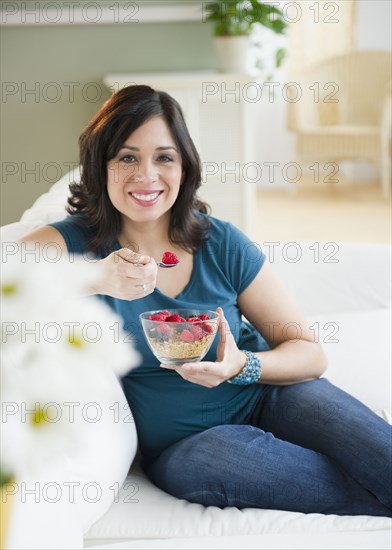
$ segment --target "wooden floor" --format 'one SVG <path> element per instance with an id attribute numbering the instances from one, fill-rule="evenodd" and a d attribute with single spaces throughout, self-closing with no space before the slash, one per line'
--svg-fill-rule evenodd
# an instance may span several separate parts
<path id="1" fill-rule="evenodd" d="M 257 220 L 255 237 L 258 242 L 267 241 L 312 241 L 327 242 L 331 241 L 350 242 L 368 242 L 391 243 L 391 202 L 381 198 L 380 185 L 374 182 L 367 184 L 362 183 L 347 183 L 336 188 L 318 187 L 304 184 L 294 195 L 283 189 L 259 189 L 257 203 Z"/>

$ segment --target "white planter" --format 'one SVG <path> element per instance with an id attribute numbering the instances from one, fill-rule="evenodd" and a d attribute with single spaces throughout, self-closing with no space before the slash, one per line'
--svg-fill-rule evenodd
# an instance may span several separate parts
<path id="1" fill-rule="evenodd" d="M 217 67 L 220 73 L 239 73 L 245 74 L 249 72 L 249 36 L 219 36 L 214 38 L 217 60 Z"/>

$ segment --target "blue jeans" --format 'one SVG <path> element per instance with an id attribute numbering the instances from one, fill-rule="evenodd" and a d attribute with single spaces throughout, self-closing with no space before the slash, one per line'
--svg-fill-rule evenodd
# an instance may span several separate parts
<path id="1" fill-rule="evenodd" d="M 145 467 L 146 473 L 157 486 L 176 497 L 207 506 L 274 509 L 311 513 L 354 515 L 392 516 L 392 430 L 391 426 L 356 399 L 333 385 L 325 378 L 285 386 L 260 386 L 261 397 L 243 425 L 221 425 L 188 437 L 170 446 L 151 464 Z"/>

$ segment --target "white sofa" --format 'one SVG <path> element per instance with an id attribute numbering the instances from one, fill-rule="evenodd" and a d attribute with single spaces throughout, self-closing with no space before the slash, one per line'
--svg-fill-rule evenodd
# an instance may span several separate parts
<path id="1" fill-rule="evenodd" d="M 105 490 L 100 503 L 90 507 L 83 503 L 63 503 L 63 508 L 29 506 L 25 503 L 16 503 L 9 547 L 20 550 L 24 548 L 87 548 L 91 550 L 163 548 L 187 548 L 332 549 L 391 549 L 391 520 L 383 517 L 320 515 L 266 510 L 205 507 L 174 498 L 153 486 L 140 469 L 137 458 L 113 503 L 114 490 Z M 269 258 L 306 313 L 313 330 L 317 330 L 329 358 L 329 368 L 325 375 L 334 383 L 360 399 L 390 422 L 391 398 L 391 286 L 391 250 L 387 244 L 327 243 L 261 243 L 266 251 L 274 251 Z M 84 455 L 64 464 L 61 475 L 75 480 L 76 471 L 80 479 L 109 479 L 121 485 L 136 448 L 136 434 L 133 424 L 121 423 L 116 428 L 116 437 L 111 436 L 109 447 L 115 447 L 116 456 L 126 455 L 113 466 L 106 439 L 108 426 L 103 425 L 95 449 L 84 449 Z M 34 228 L 63 217 L 69 179 L 68 174 L 25 212 L 20 221 L 1 228 L 2 244 L 7 247 L 22 235 Z M 118 469 L 107 475 L 102 473 L 109 468 Z"/>

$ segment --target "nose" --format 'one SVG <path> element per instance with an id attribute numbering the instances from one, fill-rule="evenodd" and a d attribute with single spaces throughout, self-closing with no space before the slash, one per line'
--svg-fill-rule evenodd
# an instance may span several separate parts
<path id="1" fill-rule="evenodd" d="M 132 180 L 139 181 L 145 183 L 153 183 L 157 181 L 158 177 L 157 170 L 153 163 L 149 161 L 143 161 L 134 166 L 135 170 Z"/>

